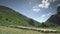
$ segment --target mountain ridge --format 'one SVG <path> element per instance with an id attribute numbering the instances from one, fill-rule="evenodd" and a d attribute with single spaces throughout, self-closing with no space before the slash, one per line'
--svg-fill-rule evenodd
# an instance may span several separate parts
<path id="1" fill-rule="evenodd" d="M 57 14 L 51 16 L 46 22 L 55 23 L 53 24 L 60 25 L 60 6 L 58 6 L 57 9 Z"/>
<path id="2" fill-rule="evenodd" d="M 19 13 L 12 9 L 11 8 L 0 5 L 0 25 L 17 25 L 28 26 L 38 26 L 39 22 L 36 21 L 23 15 Z M 35 24 L 36 22 L 37 24 L 38 25 Z M 32 23 L 31 24 L 31 22 L 32 22 Z M 35 25 L 33 25 L 33 24 L 34 24 Z"/>

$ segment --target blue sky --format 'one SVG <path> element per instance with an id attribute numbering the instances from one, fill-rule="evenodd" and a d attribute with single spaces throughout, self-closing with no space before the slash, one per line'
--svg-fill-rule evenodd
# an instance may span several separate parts
<path id="1" fill-rule="evenodd" d="M 45 22 L 51 15 L 56 14 L 56 10 L 58 5 L 60 5 L 60 0 L 0 0 L 0 5 L 3 5 L 9 7 L 22 14 L 28 17 L 40 22 Z"/>

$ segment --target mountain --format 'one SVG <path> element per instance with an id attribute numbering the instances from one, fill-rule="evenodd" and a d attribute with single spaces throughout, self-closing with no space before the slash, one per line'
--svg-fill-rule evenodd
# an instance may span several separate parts
<path id="1" fill-rule="evenodd" d="M 58 7 L 57 8 L 57 14 L 51 16 L 46 22 L 48 22 L 58 25 L 60 25 L 60 6 Z"/>
<path id="2" fill-rule="evenodd" d="M 47 21 L 48 22 L 54 23 L 55 24 L 60 25 L 60 17 L 56 15 L 52 15 Z"/>
<path id="3" fill-rule="evenodd" d="M 19 13 L 12 9 L 5 6 L 0 5 L 0 25 L 6 26 L 10 25 L 14 25 L 27 26 L 37 26 L 39 23 L 40 25 L 40 23 L 32 19 L 25 16 L 20 13 Z M 36 25 L 36 23 L 37 23 L 37 24 Z"/>

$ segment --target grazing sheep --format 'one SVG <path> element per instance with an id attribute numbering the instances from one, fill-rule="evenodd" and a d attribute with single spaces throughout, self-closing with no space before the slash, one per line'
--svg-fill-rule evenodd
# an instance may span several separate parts
<path id="1" fill-rule="evenodd" d="M 38 28 L 28 27 L 20 26 L 16 26 L 10 25 L 9 27 L 21 29 L 33 30 L 36 31 L 47 33 L 55 33 L 60 32 L 58 30 L 46 29 L 42 29 Z"/>

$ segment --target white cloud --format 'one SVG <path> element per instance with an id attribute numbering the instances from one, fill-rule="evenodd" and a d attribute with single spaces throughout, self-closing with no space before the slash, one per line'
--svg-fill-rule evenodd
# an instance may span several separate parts
<path id="1" fill-rule="evenodd" d="M 57 0 L 42 0 L 40 5 L 39 3 L 38 5 L 33 7 L 33 11 L 38 12 L 42 9 L 40 8 L 49 8 L 49 7 L 51 3 L 51 2 L 55 2 Z"/>
<path id="2" fill-rule="evenodd" d="M 42 4 L 37 5 L 42 8 L 44 8 L 44 5 Z"/>
<path id="3" fill-rule="evenodd" d="M 41 9 L 36 6 L 34 6 L 32 10 L 36 12 L 39 12 L 40 10 Z"/>
<path id="4" fill-rule="evenodd" d="M 40 9 L 34 8 L 33 7 L 33 11 L 38 12 L 40 11 Z"/>
<path id="5" fill-rule="evenodd" d="M 46 16 L 45 14 L 41 16 L 42 18 Z"/>
<path id="6" fill-rule="evenodd" d="M 50 4 L 51 3 L 46 3 L 45 6 L 45 8 L 48 8 Z"/>
<path id="7" fill-rule="evenodd" d="M 38 5 L 39 7 L 44 8 L 48 8 L 51 2 L 50 0 L 42 0 L 42 3 Z"/>
<path id="8" fill-rule="evenodd" d="M 46 14 L 44 14 L 40 17 L 43 18 L 47 16 L 50 16 L 52 14 L 50 13 Z"/>

